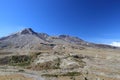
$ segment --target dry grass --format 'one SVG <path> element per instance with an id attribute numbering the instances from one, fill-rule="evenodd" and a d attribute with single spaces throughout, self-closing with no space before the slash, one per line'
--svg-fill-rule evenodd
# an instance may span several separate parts
<path id="1" fill-rule="evenodd" d="M 0 76 L 0 80 L 35 80 L 32 78 L 26 77 L 20 74 L 14 74 L 10 75 L 2 75 Z"/>
<path id="2" fill-rule="evenodd" d="M 60 54 L 63 56 L 72 54 L 73 56 L 73 54 L 77 55 L 81 55 L 80 54 L 84 56 L 82 57 L 87 56 L 84 60 L 85 61 L 87 65 L 85 65 L 89 68 L 85 69 L 83 67 L 83 72 L 84 70 L 88 70 L 88 72 L 90 72 L 88 76 L 87 75 L 88 80 L 120 80 L 120 78 L 117 78 L 116 75 L 120 75 L 120 67 L 119 69 L 120 65 L 120 50 L 108 49 L 104 49 L 90 48 L 86 48 L 82 50 L 74 49 L 75 50 L 69 49 L 65 50 L 64 54 Z M 33 80 L 32 78 L 28 78 L 22 75 L 3 75 L 5 76 L 0 76 L 0 80 Z M 73 79 L 78 80 L 84 80 L 86 79 L 82 76 L 76 76 L 71 78 L 70 76 L 58 76 L 57 79 L 54 79 L 55 80 L 75 80 Z M 51 53 L 54 51 L 30 51 L 31 54 L 29 55 L 32 55 L 37 52 L 38 53 L 38 52 L 45 53 Z M 49 71 L 48 72 L 53 73 L 52 72 L 55 73 L 54 72 L 55 68 L 53 71 L 51 69 L 51 72 Z M 53 80 L 53 79 L 54 78 L 49 79 L 51 78 L 45 80 Z M 103 74 L 101 76 L 101 73 L 105 73 Z M 53 55 L 54 54 L 49 54 L 49 55 Z M 47 60 L 48 58 L 48 57 L 47 55 Z M 63 51 L 59 52 L 60 53 Z M 35 54 L 38 55 L 39 55 L 39 54 Z M 52 75 L 47 75 L 50 76 Z M 24 51 L 23 53 L 25 53 Z"/>

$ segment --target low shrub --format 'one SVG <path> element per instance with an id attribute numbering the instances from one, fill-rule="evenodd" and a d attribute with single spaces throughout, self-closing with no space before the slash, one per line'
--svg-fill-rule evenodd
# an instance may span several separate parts
<path id="1" fill-rule="evenodd" d="M 15 66 L 26 66 L 30 64 L 31 62 L 31 57 L 26 55 L 13 55 L 15 56 L 11 56 L 9 63 L 10 65 Z"/>
<path id="2" fill-rule="evenodd" d="M 42 76 L 50 77 L 54 77 L 63 76 L 78 76 L 82 74 L 79 72 L 66 72 L 68 73 L 60 74 L 43 74 Z"/>

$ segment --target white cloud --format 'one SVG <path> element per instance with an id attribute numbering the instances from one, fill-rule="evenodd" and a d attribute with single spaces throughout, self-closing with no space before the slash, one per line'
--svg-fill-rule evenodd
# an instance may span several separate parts
<path id="1" fill-rule="evenodd" d="M 120 42 L 113 42 L 109 45 L 120 47 Z"/>

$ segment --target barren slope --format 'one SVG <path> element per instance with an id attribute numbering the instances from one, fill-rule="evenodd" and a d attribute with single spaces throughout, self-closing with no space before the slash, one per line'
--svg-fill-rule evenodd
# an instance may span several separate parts
<path id="1" fill-rule="evenodd" d="M 33 31 L 32 29 L 28 28 L 16 33 L 6 37 L 1 38 L 0 41 L 0 80 L 18 80 L 16 79 L 25 80 L 120 80 L 120 52 L 119 48 L 108 45 L 100 44 L 90 43 L 78 38 L 79 37 L 74 37 L 67 35 L 54 36 L 50 36 L 44 33 L 38 33 Z M 19 77 L 14 77 L 17 76 Z"/>

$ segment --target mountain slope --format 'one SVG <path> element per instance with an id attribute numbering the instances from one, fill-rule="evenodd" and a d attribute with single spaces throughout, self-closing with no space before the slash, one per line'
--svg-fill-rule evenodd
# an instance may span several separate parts
<path id="1" fill-rule="evenodd" d="M 108 45 L 91 43 L 83 40 L 77 37 L 66 35 L 51 36 L 45 33 L 39 33 L 35 32 L 30 28 L 28 28 L 21 31 L 0 39 L 0 71 L 0 75 L 4 73 L 8 74 L 9 72 L 21 74 L 31 74 L 31 76 L 37 76 L 42 77 L 39 79 L 44 78 L 41 80 L 120 80 L 120 63 L 119 65 L 120 59 L 120 49 L 115 49 L 118 47 L 115 47 Z M 39 80 L 37 79 L 39 78 L 35 79 L 33 80 Z M 1 80 L 1 75 L 0 78 Z M 13 78 L 8 78 L 11 79 Z"/>
<path id="2" fill-rule="evenodd" d="M 19 32 L 6 37 L 0 39 L 0 48 L 31 48 L 37 46 L 38 43 L 45 43 L 43 42 L 45 41 L 40 38 L 39 37 L 36 32 L 32 31 L 32 29 L 28 28 L 30 29 L 25 29 Z"/>
<path id="3" fill-rule="evenodd" d="M 99 44 L 91 43 L 85 41 L 77 37 L 75 37 L 67 35 L 51 36 L 47 35 L 49 34 L 44 33 L 40 33 L 34 32 L 31 28 L 27 28 L 23 30 L 14 34 L 10 35 L 6 37 L 1 38 L 0 41 L 0 49 L 8 49 L 12 48 L 19 49 L 39 49 L 44 46 L 43 45 L 43 44 L 41 46 L 41 43 L 47 44 L 54 44 L 58 45 L 56 44 L 67 45 L 76 45 L 88 47 L 104 48 L 117 48 L 109 45 L 108 45 Z M 47 48 L 51 46 L 47 45 L 45 47 Z"/>

